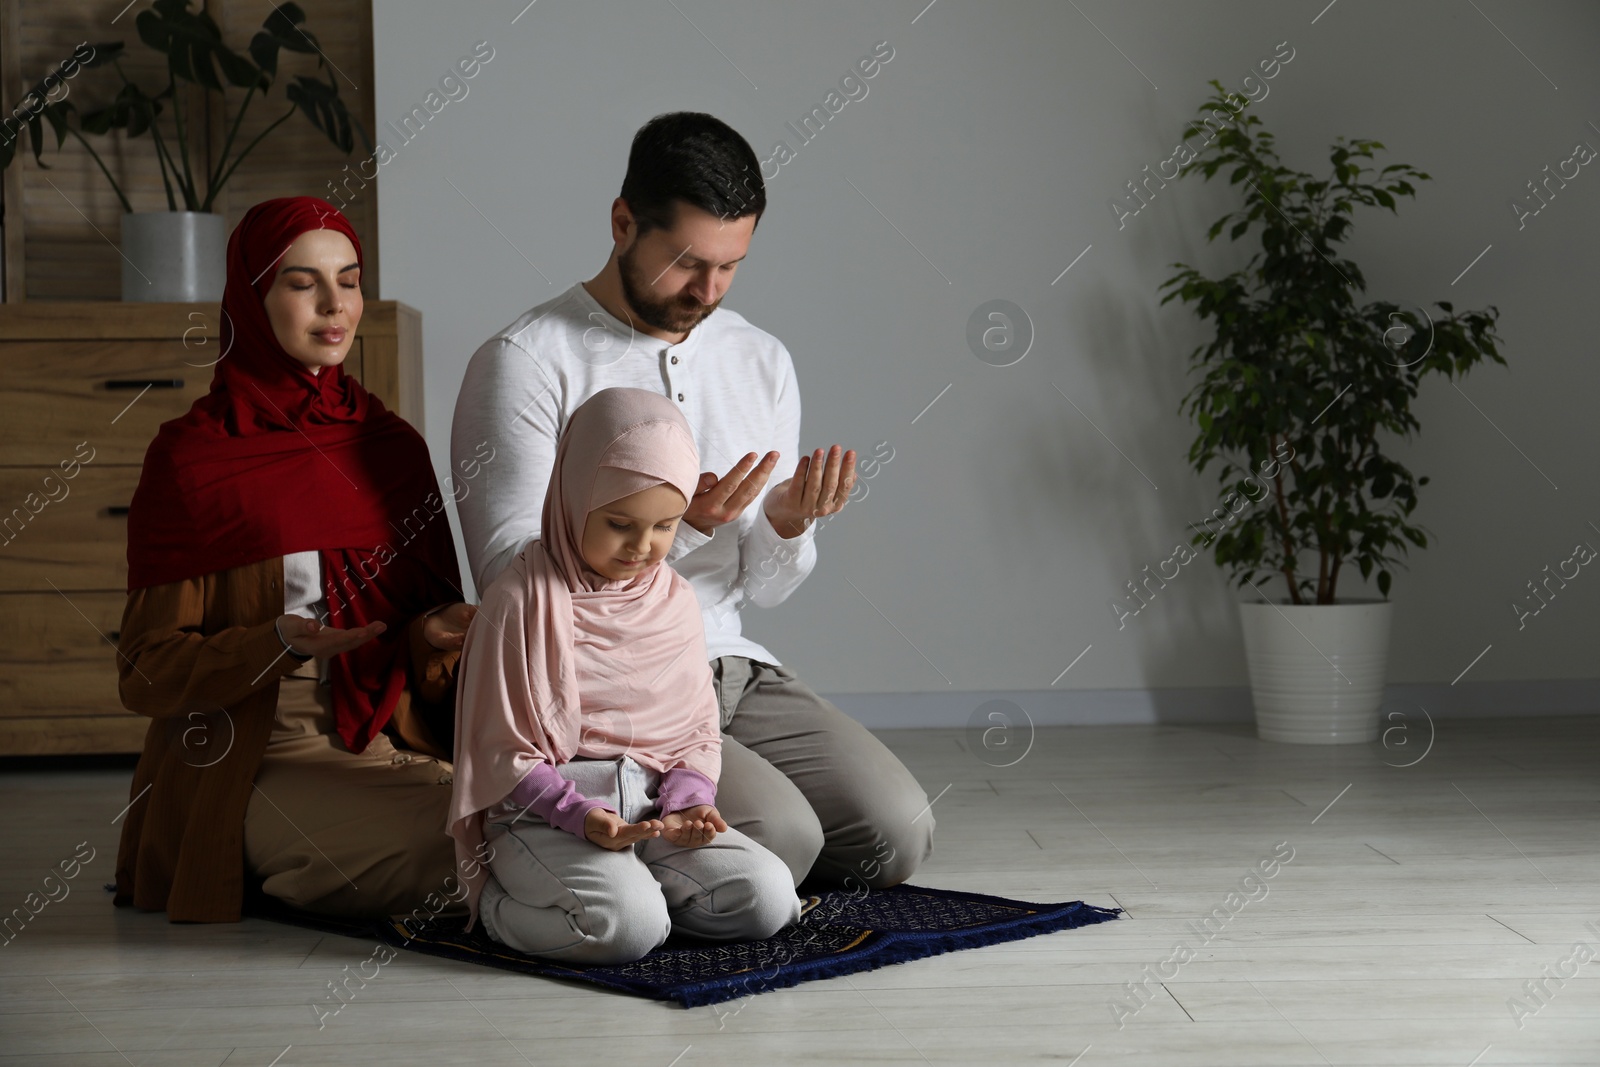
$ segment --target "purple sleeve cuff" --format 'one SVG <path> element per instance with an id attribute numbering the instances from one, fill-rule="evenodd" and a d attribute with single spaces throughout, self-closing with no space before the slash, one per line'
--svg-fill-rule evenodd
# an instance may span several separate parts
<path id="1" fill-rule="evenodd" d="M 589 810 L 599 807 L 612 812 L 611 806 L 600 800 L 588 798 L 579 793 L 574 783 L 566 779 L 549 762 L 541 761 L 524 778 L 507 798 L 517 807 L 528 810 L 542 818 L 551 825 L 583 838 L 585 818 Z"/>
<path id="2" fill-rule="evenodd" d="M 708 777 L 697 771 L 684 767 L 675 767 L 663 772 L 657 798 L 657 804 L 660 814 L 664 815 L 700 805 L 715 806 L 717 786 Z"/>

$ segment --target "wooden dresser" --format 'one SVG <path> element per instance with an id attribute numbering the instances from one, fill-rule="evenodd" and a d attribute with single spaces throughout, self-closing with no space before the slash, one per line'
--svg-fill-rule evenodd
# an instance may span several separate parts
<path id="1" fill-rule="evenodd" d="M 137 484 L 146 447 L 161 423 L 184 414 L 194 399 L 208 391 L 219 349 L 217 304 L 35 303 L 0 305 L 0 755 L 139 752 L 148 720 L 122 709 L 117 686 L 115 643 L 126 597 L 126 510 Z M 421 313 L 394 301 L 368 301 L 345 369 L 421 431 Z"/>

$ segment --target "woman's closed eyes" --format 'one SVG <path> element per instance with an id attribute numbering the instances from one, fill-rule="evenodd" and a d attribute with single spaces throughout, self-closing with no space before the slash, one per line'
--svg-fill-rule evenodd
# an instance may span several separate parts
<path id="1" fill-rule="evenodd" d="M 298 292 L 308 291 L 315 288 L 315 283 L 309 283 L 304 285 L 292 285 L 287 286 L 292 290 Z M 341 282 L 341 288 L 352 290 L 359 289 L 359 284 Z"/>

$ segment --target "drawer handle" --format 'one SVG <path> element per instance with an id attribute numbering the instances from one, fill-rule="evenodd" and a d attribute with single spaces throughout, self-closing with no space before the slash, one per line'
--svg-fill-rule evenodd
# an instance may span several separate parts
<path id="1" fill-rule="evenodd" d="M 120 642 L 121 630 L 112 630 L 108 636 L 109 640 L 114 644 Z"/>
<path id="2" fill-rule="evenodd" d="M 177 378 L 170 379 L 112 379 L 104 381 L 104 386 L 109 390 L 123 390 L 152 388 L 167 389 L 181 389 L 184 385 L 183 379 Z"/>
<path id="3" fill-rule="evenodd" d="M 107 514 L 112 517 L 127 517 L 130 511 L 130 506 L 114 505 L 107 508 Z"/>

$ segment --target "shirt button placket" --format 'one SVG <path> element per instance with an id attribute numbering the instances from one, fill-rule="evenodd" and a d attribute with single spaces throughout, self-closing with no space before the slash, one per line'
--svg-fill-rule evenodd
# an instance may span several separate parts
<path id="1" fill-rule="evenodd" d="M 669 365 L 676 365 L 681 361 L 677 355 L 669 355 Z M 685 400 L 685 396 L 683 392 L 679 391 L 675 393 L 677 401 L 681 403 Z M 666 371 L 665 375 L 670 391 L 672 384 L 671 373 Z M 666 354 L 665 348 L 662 354 Z"/>

